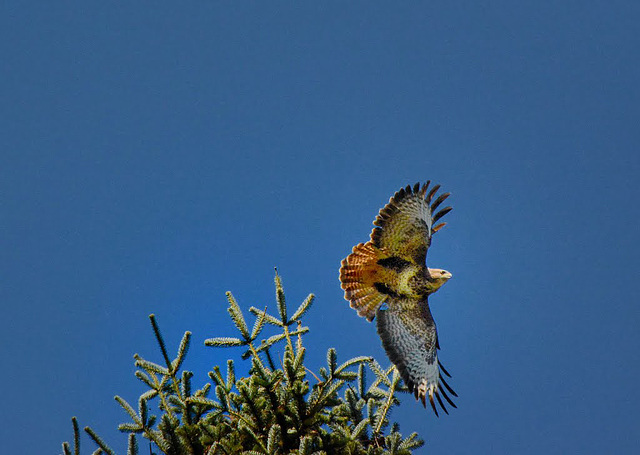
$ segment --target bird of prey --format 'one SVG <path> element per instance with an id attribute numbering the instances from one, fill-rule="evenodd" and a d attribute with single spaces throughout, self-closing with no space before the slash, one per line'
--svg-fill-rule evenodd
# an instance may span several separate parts
<path id="1" fill-rule="evenodd" d="M 437 354 L 439 347 L 437 329 L 428 305 L 428 297 L 439 289 L 452 275 L 448 271 L 426 267 L 426 256 L 433 237 L 446 223 L 435 224 L 450 211 L 451 206 L 435 211 L 451 193 L 444 193 L 434 198 L 440 187 L 436 185 L 429 189 L 429 181 L 422 185 L 418 183 L 399 190 L 380 211 L 373 223 L 375 227 L 371 232 L 370 241 L 356 245 L 349 256 L 342 261 L 340 271 L 341 286 L 351 307 L 370 322 L 377 316 L 377 330 L 387 355 L 396 367 L 409 390 L 426 407 L 427 396 L 436 415 L 438 411 L 433 397 L 448 415 L 441 396 L 452 406 L 456 407 L 445 391 L 457 397 L 440 372 L 451 377 L 439 361 Z"/>

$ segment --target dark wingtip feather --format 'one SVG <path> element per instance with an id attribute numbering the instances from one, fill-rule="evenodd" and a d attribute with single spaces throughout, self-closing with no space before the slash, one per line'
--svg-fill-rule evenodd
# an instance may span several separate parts
<path id="1" fill-rule="evenodd" d="M 439 417 L 439 415 L 433 399 L 433 395 L 431 393 L 429 396 L 429 400 L 432 408 L 436 416 Z"/>
<path id="2" fill-rule="evenodd" d="M 452 210 L 452 206 L 448 206 L 444 208 L 434 215 L 432 222 L 434 223 L 436 222 Z"/>
<path id="3" fill-rule="evenodd" d="M 445 391 L 444 388 L 441 388 L 440 391 L 447 402 L 453 407 L 457 409 L 457 407 L 453 402 L 448 396 Z"/>
<path id="4" fill-rule="evenodd" d="M 437 184 L 431 189 L 426 198 L 426 202 L 429 203 L 430 203 L 433 196 L 441 186 L 440 184 Z"/>
<path id="5" fill-rule="evenodd" d="M 438 360 L 438 365 L 440 369 L 441 369 L 444 374 L 450 378 L 452 377 L 448 371 L 445 368 L 442 363 Z"/>
<path id="6" fill-rule="evenodd" d="M 451 193 L 447 192 L 442 194 L 435 200 L 431 206 L 431 210 L 434 211 L 443 201 L 449 197 Z"/>
<path id="7" fill-rule="evenodd" d="M 444 405 L 439 395 L 438 391 L 436 391 L 435 394 L 436 397 L 438 402 L 444 411 L 447 415 L 449 414 L 448 411 Z"/>
<path id="8" fill-rule="evenodd" d="M 454 390 L 450 387 L 444 379 L 441 375 L 440 380 L 444 386 L 453 396 L 458 397 L 458 396 Z"/>

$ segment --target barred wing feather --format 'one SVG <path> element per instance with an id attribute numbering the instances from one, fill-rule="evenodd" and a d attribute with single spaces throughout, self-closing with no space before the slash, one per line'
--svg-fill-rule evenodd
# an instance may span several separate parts
<path id="1" fill-rule="evenodd" d="M 377 329 L 382 341 L 385 351 L 400 373 L 410 392 L 426 406 L 427 397 L 434 412 L 439 415 L 434 398 L 443 410 L 448 414 L 442 398 L 455 408 L 456 406 L 447 394 L 445 390 L 457 397 L 456 393 L 450 388 L 441 374 L 440 370 L 449 375 L 439 363 L 437 355 L 438 343 L 437 330 L 429 309 L 427 302 L 415 302 L 405 299 L 401 301 L 392 301 L 388 309 L 378 309 L 377 314 Z"/>

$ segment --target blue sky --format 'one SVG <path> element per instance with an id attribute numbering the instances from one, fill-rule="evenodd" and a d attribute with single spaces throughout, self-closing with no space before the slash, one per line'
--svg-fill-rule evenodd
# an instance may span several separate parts
<path id="1" fill-rule="evenodd" d="M 452 192 L 449 225 L 437 235 L 428 258 L 429 266 L 450 269 L 455 276 L 431 301 L 442 344 L 441 357 L 460 396 L 457 410 L 439 420 L 407 397 L 393 413 L 405 434 L 416 430 L 427 442 L 418 453 L 581 453 L 636 453 L 640 448 L 639 374 L 640 324 L 638 272 L 640 67 L 639 7 L 637 2 L 331 2 L 205 2 L 201 3 L 5 2 L 0 7 L 0 150 L 0 295 L 3 311 L 0 334 L 4 371 L 0 436 L 7 453 L 59 453 L 61 441 L 72 438 L 70 418 L 75 415 L 123 452 L 126 438 L 114 429 L 126 417 L 112 397 L 117 393 L 134 402 L 142 389 L 133 375 L 133 353 L 160 361 L 147 317 L 154 312 L 173 350 L 185 329 L 194 332 L 186 367 L 196 371 L 195 385 L 205 382 L 208 369 L 239 353 L 203 347 L 205 338 L 235 334 L 226 314 L 225 290 L 232 290 L 243 307 L 273 305 L 273 266 L 279 266 L 289 301 L 297 305 L 310 291 L 318 296 L 308 319 L 309 366 L 322 366 L 327 348 L 335 345 L 341 359 L 369 354 L 387 362 L 374 328 L 347 306 L 337 279 L 340 260 L 369 235 L 372 219 L 397 188 L 430 178 Z"/>

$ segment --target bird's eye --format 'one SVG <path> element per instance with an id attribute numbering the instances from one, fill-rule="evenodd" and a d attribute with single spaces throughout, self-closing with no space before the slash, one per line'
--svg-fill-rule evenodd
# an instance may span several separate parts
<path id="1" fill-rule="evenodd" d="M 445 271 L 441 271 L 441 275 L 444 275 L 445 273 Z"/>

